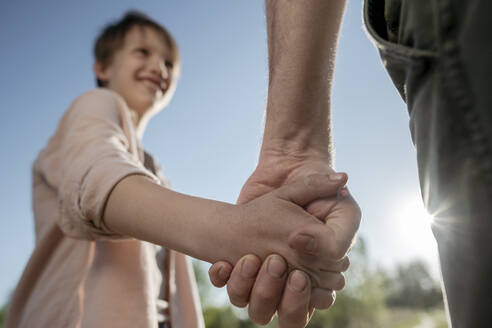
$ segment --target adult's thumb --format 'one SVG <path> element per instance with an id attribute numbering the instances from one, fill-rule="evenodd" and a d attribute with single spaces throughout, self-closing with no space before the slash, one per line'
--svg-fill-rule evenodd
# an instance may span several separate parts
<path id="1" fill-rule="evenodd" d="M 348 178 L 345 173 L 332 173 L 328 175 L 315 174 L 310 175 L 291 184 L 279 188 L 276 192 L 278 197 L 295 203 L 296 204 L 303 207 L 315 200 L 321 198 L 335 196 L 337 193 L 340 187 L 346 184 Z"/>

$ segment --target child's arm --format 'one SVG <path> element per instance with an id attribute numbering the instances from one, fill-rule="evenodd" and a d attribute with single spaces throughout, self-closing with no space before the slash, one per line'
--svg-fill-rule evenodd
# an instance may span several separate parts
<path id="1" fill-rule="evenodd" d="M 226 259 L 234 264 L 244 255 L 248 253 L 255 254 L 264 260 L 271 253 L 281 254 L 293 267 L 302 269 L 311 275 L 315 284 L 323 286 L 326 275 L 322 270 L 324 256 L 321 239 L 318 256 L 300 256 L 289 245 L 289 240 L 296 232 L 309 226 L 321 230 L 325 227 L 320 221 L 306 212 L 303 207 L 314 199 L 335 195 L 342 181 L 333 181 L 326 176 L 314 175 L 307 179 L 285 186 L 243 205 L 235 205 L 189 196 L 161 187 L 145 177 L 134 175 L 126 178 L 119 182 L 109 196 L 104 216 L 105 225 L 111 230 L 123 235 L 130 236 L 164 246 L 209 262 L 214 262 L 220 259 Z"/>
<path id="2" fill-rule="evenodd" d="M 308 202 L 321 197 L 332 196 L 345 181 L 331 181 L 327 176 L 318 176 L 285 186 L 243 205 L 235 205 L 183 195 L 160 186 L 152 173 L 145 169 L 139 160 L 135 140 L 124 104 L 118 96 L 107 90 L 94 90 L 76 100 L 62 120 L 42 163 L 48 166 L 53 174 L 45 176 L 48 183 L 58 190 L 60 205 L 59 225 L 67 236 L 87 239 L 132 237 L 152 242 L 210 262 L 222 259 L 234 264 L 246 253 L 252 253 L 263 259 L 271 253 L 281 254 L 291 265 L 311 274 L 315 285 L 324 286 L 323 260 L 329 257 L 326 253 L 329 234 L 319 220 L 307 213 L 303 208 Z M 298 232 L 308 228 L 317 231 L 313 235 L 320 250 L 315 256 L 301 256 L 290 247 L 297 240 L 289 240 Z"/>

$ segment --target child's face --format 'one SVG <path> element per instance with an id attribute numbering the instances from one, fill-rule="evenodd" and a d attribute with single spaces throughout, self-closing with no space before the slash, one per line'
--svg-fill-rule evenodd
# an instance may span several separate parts
<path id="1" fill-rule="evenodd" d="M 149 27 L 134 26 L 127 34 L 122 48 L 115 52 L 110 65 L 103 69 L 98 69 L 96 63 L 96 75 L 100 79 L 107 82 L 107 87 L 120 94 L 125 100 L 130 108 L 136 111 L 141 117 L 156 104 L 161 100 L 168 89 L 172 80 L 172 62 L 169 47 L 155 30 Z"/>

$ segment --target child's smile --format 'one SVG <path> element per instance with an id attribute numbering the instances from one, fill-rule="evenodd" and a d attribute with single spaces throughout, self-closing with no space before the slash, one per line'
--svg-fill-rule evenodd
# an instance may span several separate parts
<path id="1" fill-rule="evenodd" d="M 101 79 L 107 81 L 107 87 L 118 93 L 124 98 L 127 103 L 128 107 L 136 111 L 141 117 L 157 103 L 161 100 L 169 88 L 172 77 L 173 65 L 169 57 L 171 56 L 169 47 L 158 33 L 150 27 L 133 27 L 126 35 L 123 47 L 115 53 L 113 58 L 108 67 L 99 74 Z"/>

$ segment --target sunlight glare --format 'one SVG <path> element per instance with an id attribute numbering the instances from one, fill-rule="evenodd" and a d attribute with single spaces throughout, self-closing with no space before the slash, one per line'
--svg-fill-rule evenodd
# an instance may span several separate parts
<path id="1" fill-rule="evenodd" d="M 420 198 L 416 197 L 409 197 L 396 202 L 399 207 L 394 209 L 394 228 L 395 236 L 399 241 L 403 253 L 410 257 L 423 257 L 431 262 L 435 262 L 437 255 L 437 246 L 431 229 L 431 225 L 433 221 L 433 217 L 426 211 Z"/>

